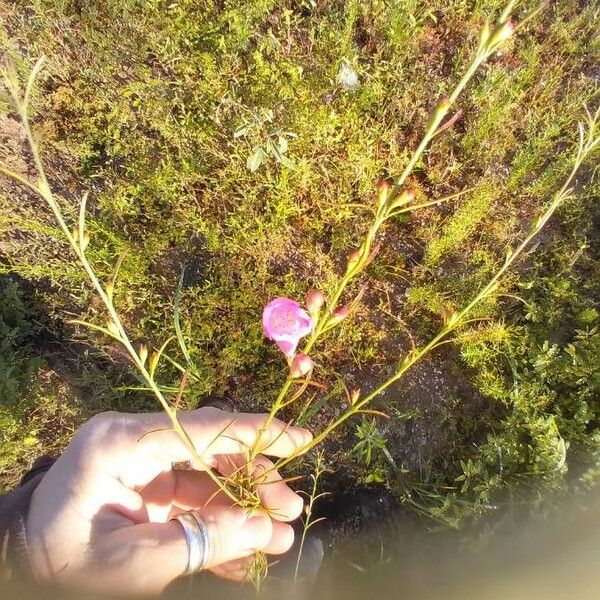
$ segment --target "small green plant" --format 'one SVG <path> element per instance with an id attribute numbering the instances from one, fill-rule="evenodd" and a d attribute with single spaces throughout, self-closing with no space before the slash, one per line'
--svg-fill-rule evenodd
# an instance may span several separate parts
<path id="1" fill-rule="evenodd" d="M 357 459 L 366 466 L 370 466 L 373 460 L 382 454 L 392 467 L 396 465 L 387 447 L 387 441 L 384 433 L 378 425 L 376 418 L 371 418 L 363 417 L 361 423 L 356 426 L 355 434 L 358 441 L 354 445 L 351 452 Z"/>
<path id="2" fill-rule="evenodd" d="M 468 458 L 459 460 L 460 472 L 455 479 L 462 497 L 481 507 L 489 504 L 497 493 L 508 486 L 519 486 L 533 476 L 538 487 L 546 487 L 556 491 L 566 488 L 565 475 L 575 489 L 585 489 L 594 483 L 598 478 L 597 460 L 600 450 L 600 440 L 597 426 L 599 415 L 595 400 L 600 392 L 598 357 L 600 350 L 600 338 L 597 327 L 573 331 L 573 339 L 562 347 L 546 340 L 539 345 L 530 342 L 534 337 L 521 329 L 503 339 L 504 355 L 513 357 L 511 366 L 512 385 L 507 385 L 498 360 L 499 352 L 490 353 L 485 347 L 485 342 L 466 342 L 462 351 L 468 363 L 477 368 L 480 374 L 478 382 L 482 392 L 495 398 L 505 407 L 506 413 L 478 447 L 477 453 L 469 452 Z M 570 468 L 567 464 L 567 452 L 571 457 Z"/>
<path id="3" fill-rule="evenodd" d="M 256 113 L 252 113 L 249 118 L 244 118 L 243 122 L 234 132 L 234 139 L 246 138 L 253 141 L 252 153 L 247 157 L 246 166 L 249 171 L 254 172 L 258 170 L 264 162 L 270 158 L 274 159 L 276 163 L 281 164 L 289 168 L 293 168 L 293 163 L 286 155 L 289 145 L 289 140 L 298 137 L 293 132 L 285 131 L 280 127 L 268 126 L 273 122 L 274 114 L 271 109 L 263 109 Z M 258 143 L 254 143 L 258 139 Z"/>
<path id="4" fill-rule="evenodd" d="M 325 519 L 323 518 L 313 518 L 313 514 L 317 501 L 328 494 L 318 492 L 322 476 L 329 471 L 326 466 L 325 459 L 322 451 L 317 451 L 313 457 L 313 469 L 310 475 L 311 487 L 309 492 L 304 494 L 307 498 L 303 520 L 303 526 L 293 578 L 294 587 L 299 581 L 299 575 L 305 542 L 309 530 Z"/>

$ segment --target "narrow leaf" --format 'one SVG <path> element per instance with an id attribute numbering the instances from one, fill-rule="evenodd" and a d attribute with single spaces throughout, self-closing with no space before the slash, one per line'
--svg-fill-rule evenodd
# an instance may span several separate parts
<path id="1" fill-rule="evenodd" d="M 23 105 L 23 111 L 27 114 L 28 107 L 36 80 L 42 68 L 45 61 L 46 60 L 44 56 L 41 56 L 37 61 L 34 66 L 32 70 L 28 79 L 24 96 Z"/>

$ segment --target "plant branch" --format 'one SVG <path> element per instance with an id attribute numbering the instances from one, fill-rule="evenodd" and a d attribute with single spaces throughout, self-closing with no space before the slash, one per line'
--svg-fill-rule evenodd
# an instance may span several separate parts
<path id="1" fill-rule="evenodd" d="M 373 246 L 382 226 L 389 217 L 439 203 L 452 197 L 408 207 L 415 195 L 402 189 L 407 179 L 413 171 L 433 138 L 439 130 L 442 122 L 450 109 L 483 62 L 512 34 L 513 26 L 509 19 L 515 0 L 511 0 L 504 10 L 494 29 L 490 31 L 487 24 L 480 33 L 479 43 L 472 61 L 449 96 L 439 101 L 430 118 L 428 126 L 419 144 L 401 173 L 395 180 L 390 190 L 385 186 L 380 189 L 377 208 L 374 220 L 367 231 L 366 236 L 358 251 L 358 257 L 353 263 L 349 262 L 346 272 L 331 296 L 323 313 L 318 320 L 302 351 L 305 354 L 309 354 L 321 336 L 332 328 L 332 318 L 335 310 L 349 283 L 359 275 L 373 258 Z M 267 423 L 271 422 L 282 408 L 287 405 L 285 398 L 294 381 L 290 374 L 283 384 L 281 389 L 269 412 Z M 257 454 L 261 436 L 259 435 L 256 445 L 252 452 L 252 457 Z"/>
<path id="2" fill-rule="evenodd" d="M 28 79 L 24 100 L 20 98 L 18 83 L 7 78 L 6 85 L 12 97 L 15 108 L 20 118 L 39 179 L 36 186 L 18 174 L 0 165 L 0 170 L 43 198 L 50 207 L 59 226 L 87 275 L 89 280 L 102 302 L 109 316 L 108 326 L 105 328 L 87 323 L 85 325 L 106 333 L 121 343 L 124 347 L 134 365 L 167 414 L 173 429 L 189 451 L 192 458 L 200 464 L 205 464 L 193 441 L 180 422 L 176 410 L 172 408 L 153 377 L 146 367 L 145 361 L 135 349 L 113 304 L 112 291 L 107 292 L 98 278 L 85 253 L 90 238 L 85 227 L 85 213 L 87 194 L 82 199 L 79 213 L 78 228 L 72 231 L 66 223 L 60 207 L 50 187 L 40 155 L 30 127 L 28 115 L 28 103 L 38 75 L 44 62 L 43 56 L 36 63 Z M 223 492 L 227 494 L 237 504 L 242 500 L 237 498 L 211 469 L 207 467 L 206 471 Z"/>
<path id="3" fill-rule="evenodd" d="M 588 113 L 587 130 L 583 124 L 579 123 L 579 142 L 573 166 L 568 176 L 547 207 L 533 225 L 530 231 L 515 250 L 508 252 L 502 265 L 486 285 L 459 311 L 450 316 L 443 328 L 425 345 L 408 353 L 393 376 L 363 397 L 357 400 L 350 408 L 316 436 L 295 455 L 277 462 L 273 469 L 280 469 L 293 460 L 297 456 L 311 449 L 325 439 L 338 427 L 353 415 L 363 411 L 365 406 L 392 385 L 400 380 L 406 373 L 411 368 L 433 349 L 442 343 L 449 334 L 469 321 L 468 317 L 475 307 L 487 298 L 492 297 L 496 292 L 500 280 L 512 266 L 523 254 L 556 211 L 572 194 L 571 186 L 578 171 L 587 157 L 600 148 L 600 136 L 596 132 L 600 115 L 600 109 L 593 116 Z"/>

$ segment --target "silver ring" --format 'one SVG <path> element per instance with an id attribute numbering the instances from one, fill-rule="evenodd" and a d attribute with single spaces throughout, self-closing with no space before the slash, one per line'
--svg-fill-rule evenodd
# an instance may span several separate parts
<path id="1" fill-rule="evenodd" d="M 208 527 L 205 521 L 199 513 L 195 511 L 191 511 L 190 513 L 196 522 L 203 538 L 203 545 L 204 549 L 203 560 L 202 564 L 198 569 L 204 569 L 208 564 L 211 557 L 211 541 L 208 532 Z"/>
<path id="2" fill-rule="evenodd" d="M 179 522 L 184 532 L 188 550 L 188 562 L 184 574 L 188 575 L 204 568 L 208 564 L 209 550 L 209 542 L 207 526 L 202 518 L 191 510 L 180 514 L 170 519 Z"/>

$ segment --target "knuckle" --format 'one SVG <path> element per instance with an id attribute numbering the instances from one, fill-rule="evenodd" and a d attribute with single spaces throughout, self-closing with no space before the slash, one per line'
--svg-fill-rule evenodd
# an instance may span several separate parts
<path id="1" fill-rule="evenodd" d="M 81 433 L 86 435 L 88 438 L 101 439 L 105 439 L 113 436 L 120 425 L 123 415 L 115 411 L 109 411 L 107 412 L 99 413 L 90 418 L 81 430 Z"/>
<path id="2" fill-rule="evenodd" d="M 106 449 L 107 445 L 112 445 L 122 437 L 127 428 L 127 415 L 113 411 L 108 411 L 93 416 L 81 427 L 70 446 L 77 455 L 82 463 L 94 463 L 102 456 Z"/>
<path id="3" fill-rule="evenodd" d="M 260 549 L 266 547 L 269 543 L 273 534 L 273 524 L 271 518 L 265 514 L 253 518 L 256 519 L 254 530 L 254 540 L 255 548 Z"/>

